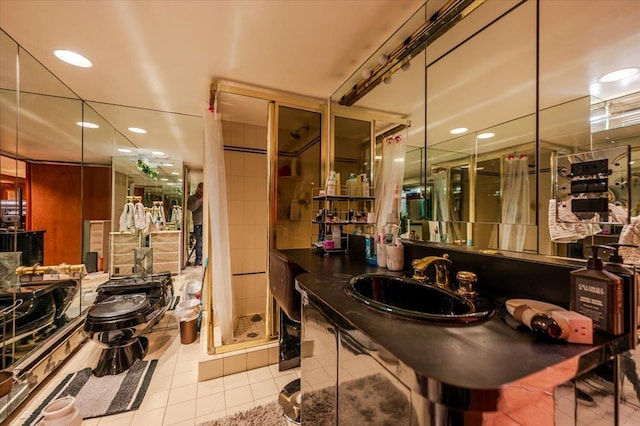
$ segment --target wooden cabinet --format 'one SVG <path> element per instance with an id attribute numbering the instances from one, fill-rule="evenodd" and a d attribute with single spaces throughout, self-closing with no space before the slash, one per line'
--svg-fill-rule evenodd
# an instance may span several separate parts
<path id="1" fill-rule="evenodd" d="M 153 251 L 153 272 L 158 273 L 168 271 L 174 274 L 178 274 L 180 270 L 181 260 L 181 252 L 180 248 L 181 236 L 181 231 L 176 230 L 172 231 L 156 231 L 150 233 L 149 244 Z"/>

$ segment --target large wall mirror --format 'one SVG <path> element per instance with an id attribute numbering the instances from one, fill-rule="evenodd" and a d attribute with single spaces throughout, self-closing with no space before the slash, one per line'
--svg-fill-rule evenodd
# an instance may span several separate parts
<path id="1" fill-rule="evenodd" d="M 598 78 L 612 71 L 640 66 L 639 36 L 634 23 L 640 16 L 640 8 L 631 1 L 587 2 L 577 15 L 572 1 L 513 1 L 484 3 L 450 29 L 427 43 L 426 48 L 382 84 L 377 85 L 352 105 L 398 114 L 411 120 L 410 138 L 417 142 L 407 149 L 406 161 L 421 157 L 420 177 L 406 175 L 405 184 L 406 215 L 411 219 L 421 239 L 498 250 L 576 257 L 589 256 L 583 246 L 598 242 L 618 241 L 620 227 L 608 226 L 596 235 L 589 234 L 570 242 L 556 242 L 549 228 L 549 206 L 554 197 L 554 166 L 557 156 L 627 144 L 631 146 L 632 190 L 636 181 L 637 133 L 640 74 L 635 74 L 618 81 L 601 82 Z M 445 2 L 430 2 L 413 17 L 335 93 L 332 99 L 339 100 L 353 88 L 361 86 L 380 56 L 387 54 L 443 6 Z M 612 203 L 630 209 L 632 221 L 637 214 L 638 190 L 626 201 L 612 188 Z"/>

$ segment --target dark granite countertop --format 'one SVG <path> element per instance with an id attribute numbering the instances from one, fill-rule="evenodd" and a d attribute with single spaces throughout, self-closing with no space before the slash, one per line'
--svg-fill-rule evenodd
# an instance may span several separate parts
<path id="1" fill-rule="evenodd" d="M 327 307 L 346 323 L 362 332 L 418 374 L 422 378 L 464 389 L 490 390 L 503 388 L 544 372 L 564 371 L 555 377 L 543 377 L 547 385 L 555 386 L 590 369 L 611 357 L 630 348 L 627 336 L 616 338 L 595 334 L 593 345 L 546 342 L 538 341 L 533 334 L 525 330 L 516 329 L 505 321 L 505 312 L 502 305 L 499 314 L 489 321 L 475 325 L 459 327 L 432 325 L 389 316 L 370 309 L 351 299 L 344 291 L 344 286 L 352 276 L 368 272 L 389 272 L 385 269 L 371 266 L 359 260 L 350 260 L 348 255 L 321 256 L 305 249 L 292 249 L 280 251 L 307 271 L 296 278 L 299 287 L 305 291 L 310 299 Z"/>

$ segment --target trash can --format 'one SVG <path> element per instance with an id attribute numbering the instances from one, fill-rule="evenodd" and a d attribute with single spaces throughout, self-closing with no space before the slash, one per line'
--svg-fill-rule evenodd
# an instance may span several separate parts
<path id="1" fill-rule="evenodd" d="M 176 313 L 179 319 L 180 339 L 182 344 L 189 344 L 194 342 L 197 338 L 198 333 L 197 328 L 200 311 L 200 301 L 194 299 L 180 302 L 176 308 Z"/>

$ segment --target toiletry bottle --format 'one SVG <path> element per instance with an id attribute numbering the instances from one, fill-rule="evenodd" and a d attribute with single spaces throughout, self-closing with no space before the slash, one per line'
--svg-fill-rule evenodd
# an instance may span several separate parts
<path id="1" fill-rule="evenodd" d="M 570 309 L 589 317 L 593 320 L 595 330 L 612 335 L 619 335 L 624 333 L 623 308 L 623 279 L 617 275 L 605 270 L 602 260 L 598 256 L 598 248 L 611 249 L 611 247 L 598 245 L 593 245 L 592 250 L 592 255 L 588 260 L 587 267 L 576 270 L 570 272 Z"/>
<path id="2" fill-rule="evenodd" d="M 350 173 L 349 177 L 346 182 L 346 195 L 350 197 L 352 197 L 356 196 L 356 177 L 354 173 Z"/>
<path id="3" fill-rule="evenodd" d="M 326 195 L 328 196 L 332 196 L 336 195 L 336 175 L 335 171 L 331 171 L 326 184 Z"/>
<path id="4" fill-rule="evenodd" d="M 374 224 L 370 224 L 367 228 L 365 235 L 365 255 L 366 263 L 373 265 L 377 265 L 376 248 L 376 228 Z"/>
<path id="5" fill-rule="evenodd" d="M 361 195 L 364 197 L 369 197 L 370 195 L 370 188 L 369 181 L 366 175 L 363 174 L 362 181 L 362 191 Z"/>
<path id="6" fill-rule="evenodd" d="M 628 314 L 637 308 L 640 314 L 640 308 L 636 302 L 638 286 L 640 283 L 640 277 L 632 266 L 625 266 L 623 258 L 619 254 L 619 247 L 637 248 L 636 245 L 617 243 L 610 243 L 609 246 L 613 248 L 613 252 L 609 257 L 609 261 L 605 264 L 604 269 L 617 275 L 623 279 L 623 295 L 625 299 L 624 306 L 624 311 L 625 315 L 624 322 L 624 328 L 625 332 L 631 331 L 632 323 L 631 325 L 632 317 Z"/>

